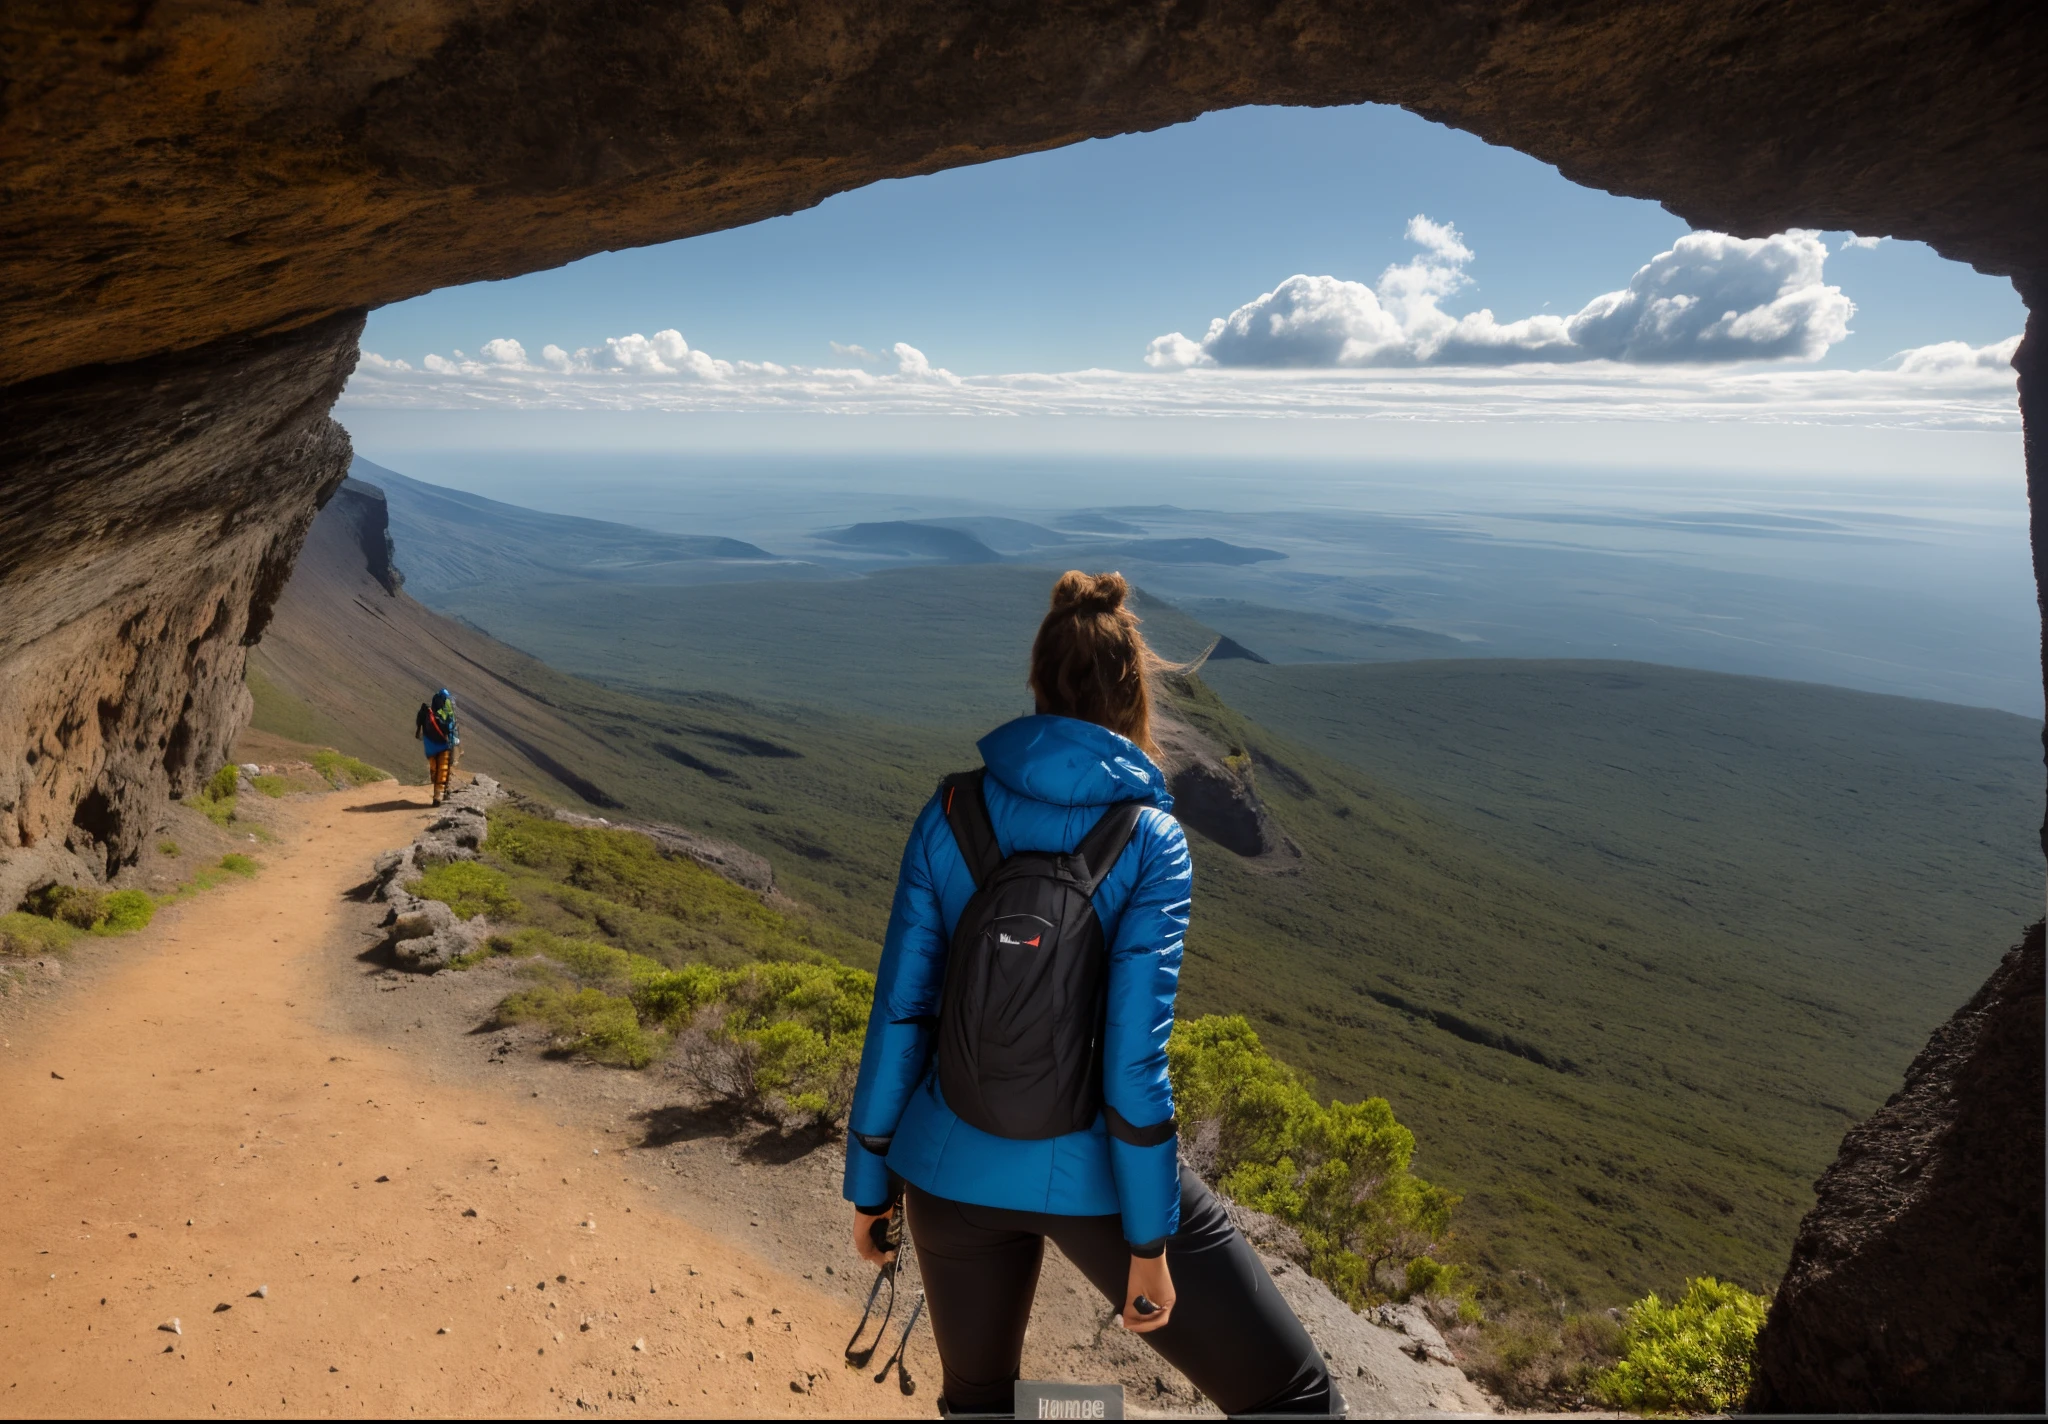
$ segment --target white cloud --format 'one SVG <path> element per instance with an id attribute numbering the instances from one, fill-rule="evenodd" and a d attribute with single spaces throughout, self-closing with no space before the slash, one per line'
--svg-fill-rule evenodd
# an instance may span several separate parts
<path id="1" fill-rule="evenodd" d="M 1709 422 L 1995 431 L 2019 429 L 2014 372 L 1997 360 L 2018 338 L 1989 348 L 1951 342 L 1903 354 L 1887 369 L 1847 370 L 1771 366 L 1633 365 L 1610 361 L 1349 369 L 1198 369 L 1168 372 L 1090 371 L 957 376 L 898 356 L 894 372 L 733 362 L 729 378 L 707 382 L 684 370 L 606 366 L 589 357 L 572 370 L 557 369 L 543 347 L 543 366 L 522 368 L 441 360 L 424 371 L 366 352 L 342 400 L 351 409 L 588 410 L 896 415 L 1228 417 L 1401 423 Z"/>
<path id="2" fill-rule="evenodd" d="M 1981 348 L 1951 341 L 1900 353 L 1883 369 L 1857 371 L 1593 358 L 1570 328 L 1586 314 L 1497 323 L 1488 312 L 1452 318 L 1435 305 L 1464 278 L 1448 257 L 1467 251 L 1456 229 L 1418 217 L 1410 229 L 1423 254 L 1385 274 L 1377 289 L 1327 278 L 1297 277 L 1263 298 L 1256 312 L 1202 344 L 1164 337 L 1153 343 L 1155 370 L 956 375 L 907 342 L 883 352 L 835 345 L 834 353 L 866 364 L 822 368 L 715 358 L 670 329 L 620 336 L 573 350 L 544 343 L 537 362 L 511 337 L 485 342 L 478 357 L 427 355 L 417 370 L 408 362 L 365 351 L 341 403 L 355 409 L 633 410 L 903 415 L 1241 417 L 1457 423 L 1703 421 L 2010 431 L 2019 428 L 2011 357 L 2019 337 Z M 1777 290 L 1805 291 L 1799 249 L 1757 256 L 1750 248 L 1717 246 L 1646 266 L 1629 289 L 1595 303 L 1609 349 L 1674 337 L 1639 334 L 1670 287 L 1665 271 L 1734 267 L 1753 293 L 1772 286 L 1756 269 L 1777 261 Z M 1769 294 L 1725 321 L 1729 340 L 1778 341 L 1803 318 L 1775 309 L 1788 298 Z M 1325 361 L 1314 354 L 1389 346 L 1408 355 L 1405 366 Z M 1232 363 L 1233 341 L 1255 347 L 1268 358 L 1260 365 Z M 1512 351 L 1513 355 L 1453 361 L 1440 353 Z M 1288 366 L 1270 358 L 1280 351 L 1312 353 Z M 1737 278 L 1723 276 L 1720 291 L 1737 291 Z"/>
<path id="3" fill-rule="evenodd" d="M 481 360 L 490 364 L 518 368 L 528 367 L 527 353 L 519 341 L 509 338 L 497 338 L 485 342 L 481 349 Z"/>
<path id="4" fill-rule="evenodd" d="M 1842 245 L 1844 249 L 1874 249 L 1885 239 L 1877 236 L 1867 236 L 1850 233 L 1844 236 Z"/>
<path id="5" fill-rule="evenodd" d="M 892 349 L 898 364 L 898 374 L 908 378 L 927 381 L 935 381 L 956 387 L 962 384 L 959 378 L 946 369 L 933 367 L 923 352 L 905 342 L 896 342 Z"/>
<path id="6" fill-rule="evenodd" d="M 2015 335 L 2000 342 L 1978 347 L 1959 341 L 1937 343 L 1896 353 L 1900 373 L 1921 376 L 1971 376 L 1981 372 L 2009 372 L 2022 337 Z"/>
<path id="7" fill-rule="evenodd" d="M 1440 304 L 1471 282 L 1463 268 L 1474 256 L 1455 227 L 1417 214 L 1405 233 L 1422 251 L 1407 263 L 1387 267 L 1374 287 L 1329 276 L 1296 275 L 1227 316 L 1214 319 L 1200 342 L 1175 331 L 1152 340 L 1144 359 L 1160 371 L 1206 367 L 1345 368 L 1615 360 L 1636 364 L 1818 358 L 1844 336 L 1855 305 L 1821 277 L 1827 250 L 1816 234 L 1798 230 L 1763 239 L 1741 239 L 1715 233 L 1691 233 L 1637 271 L 1627 287 L 1597 297 L 1573 316 L 1537 315 L 1502 323 L 1489 308 L 1454 318 Z"/>

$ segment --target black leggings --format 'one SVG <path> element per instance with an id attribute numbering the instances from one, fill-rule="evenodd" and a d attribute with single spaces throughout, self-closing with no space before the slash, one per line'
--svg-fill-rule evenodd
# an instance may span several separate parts
<path id="1" fill-rule="evenodd" d="M 1046 1237 L 1053 1241 L 1117 1310 L 1125 1303 L 1130 1256 L 1118 1216 L 1069 1216 L 981 1207 L 934 1196 L 913 1185 L 908 1187 L 908 1219 L 944 1371 L 944 1401 L 951 1412 L 1009 1415 Z M 1169 1324 L 1140 1336 L 1228 1415 L 1267 1414 L 1342 1416 L 1344 1403 L 1316 1347 L 1216 1198 L 1195 1174 L 1182 1167 L 1180 1231 L 1167 1242 L 1167 1258 L 1177 1298 Z"/>

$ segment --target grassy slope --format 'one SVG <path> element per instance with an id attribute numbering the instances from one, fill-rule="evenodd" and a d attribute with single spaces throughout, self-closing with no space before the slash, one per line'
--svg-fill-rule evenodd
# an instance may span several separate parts
<path id="1" fill-rule="evenodd" d="M 1463 1229 L 1494 1267 L 1532 1269 L 1559 1286 L 1610 1299 L 1711 1268 L 1761 1287 L 1774 1279 L 1814 1178 L 1851 1122 L 1881 1102 L 1921 1039 L 1985 973 L 2031 903 L 2031 869 L 2003 848 L 2024 844 L 2026 735 L 2017 718 L 1800 685 L 1613 665 L 1472 663 L 1272 669 L 1230 662 L 1205 674 L 1262 725 L 1194 686 L 1188 692 L 1218 735 L 1262 753 L 1261 790 L 1309 858 L 1301 877 L 1258 875 L 1213 846 L 1196 847 L 1202 883 L 1183 1004 L 1188 1012 L 1248 1009 L 1264 1021 L 1277 1049 L 1341 1096 L 1386 1093 L 1421 1136 L 1423 1167 L 1468 1192 Z M 793 700 L 809 695 L 954 737 L 1018 709 L 1013 688 L 1047 579 L 1043 570 L 909 570 L 848 584 L 617 592 L 470 590 L 465 613 L 590 676 Z M 1419 677 L 1476 666 L 1499 680 L 1488 741 L 1458 719 L 1478 702 L 1468 687 L 1414 680 L 1375 703 L 1325 677 Z M 1438 729 L 1403 753 L 1343 740 L 1333 727 Z M 1160 608 L 1147 621 L 1174 657 L 1200 646 L 1202 626 Z M 1474 1037 L 1575 1065 L 1563 1072 Z M 777 789 L 799 800 L 814 794 L 802 777 Z M 1494 824 L 1512 808 L 1520 835 Z"/>
<path id="2" fill-rule="evenodd" d="M 1422 1167 L 1469 1194 L 1461 1219 L 1468 1241 L 1493 1268 L 1529 1270 L 1596 1299 L 1647 1286 L 1670 1289 L 1686 1271 L 1712 1270 L 1761 1289 L 1774 1281 L 1817 1170 L 1832 1157 L 1844 1129 L 1883 1100 L 1921 1039 L 1984 975 L 2029 908 L 2032 877 L 2017 865 L 2002 876 L 1979 859 L 1972 870 L 1999 895 L 1911 953 L 1893 938 L 1899 895 L 1871 903 L 1857 919 L 1863 934 L 1812 953 L 1803 945 L 1737 936 L 1679 905 L 1666 888 L 1625 895 L 1617 881 L 1574 877 L 1508 851 L 1369 775 L 1251 723 L 1215 699 L 1196 716 L 1254 752 L 1271 809 L 1307 852 L 1308 872 L 1293 880 L 1257 877 L 1206 845 L 1197 851 L 1202 887 L 1184 1007 L 1197 1012 L 1247 1005 L 1267 1019 L 1277 1052 L 1316 1071 L 1328 1091 L 1384 1093 L 1420 1138 Z M 1759 832 L 1729 877 L 1755 896 L 1784 870 Z M 1475 1032 L 1573 1066 L 1564 1072 L 1458 1036 Z M 1604 846 L 1631 849 L 1625 817 Z M 1573 802 L 1573 782 L 1553 781 L 1554 800 Z M 1522 673 L 1533 694 L 1545 681 L 1541 666 Z M 1824 884 L 1829 866 L 1808 862 L 1805 876 Z M 1924 831 L 1905 825 L 1903 856 Z M 1786 882 L 1781 895 L 1796 902 L 1804 886 Z"/>

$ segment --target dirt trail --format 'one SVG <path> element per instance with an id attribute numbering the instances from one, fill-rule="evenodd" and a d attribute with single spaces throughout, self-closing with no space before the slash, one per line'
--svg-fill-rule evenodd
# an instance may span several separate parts
<path id="1" fill-rule="evenodd" d="M 323 1025 L 321 951 L 375 853 L 408 841 L 427 821 L 423 791 L 385 784 L 288 805 L 284 844 L 264 852 L 265 871 L 165 911 L 143 935 L 119 942 L 111 967 L 8 1033 L 0 1055 L 0 1203 L 0 1413 L 11 1415 L 399 1414 L 521 1415 L 557 1412 L 858 1415 L 910 1404 L 845 1370 L 838 1353 L 852 1322 L 842 1302 L 675 1217 L 541 1109 L 503 1094 L 421 1083 L 407 1054 Z"/>

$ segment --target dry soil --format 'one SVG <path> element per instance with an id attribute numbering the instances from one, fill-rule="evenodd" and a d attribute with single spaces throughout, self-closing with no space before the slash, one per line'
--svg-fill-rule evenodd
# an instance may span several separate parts
<path id="1" fill-rule="evenodd" d="M 92 949 L 101 959 L 0 1029 L 0 1089 L 8 1130 L 0 1148 L 0 1412 L 10 1415 L 404 1414 L 519 1415 L 587 1410 L 735 1415 L 889 1415 L 909 1402 L 845 1369 L 838 1354 L 853 1320 L 843 1300 L 670 1212 L 539 1101 L 441 1080 L 429 1092 L 404 1045 L 352 1032 L 323 1010 L 335 932 L 364 910 L 347 899 L 376 853 L 409 840 L 427 821 L 423 791 L 386 784 L 280 804 L 281 835 L 256 879 L 223 885 L 163 912 L 143 934 Z"/>

